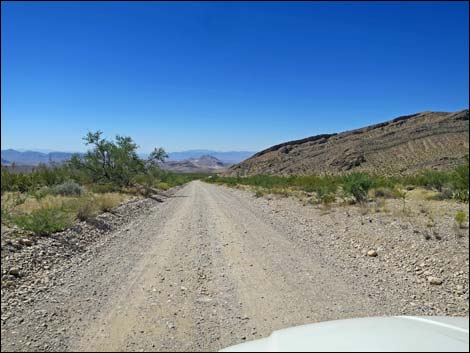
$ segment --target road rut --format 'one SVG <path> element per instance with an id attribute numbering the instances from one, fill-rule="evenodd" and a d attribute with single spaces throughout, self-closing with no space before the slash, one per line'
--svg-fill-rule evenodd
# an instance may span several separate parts
<path id="1" fill-rule="evenodd" d="M 114 350 L 217 350 L 226 346 L 269 335 L 274 330 L 290 326 L 342 317 L 362 316 L 374 306 L 369 297 L 362 297 L 333 269 L 322 265 L 321 256 L 290 241 L 268 221 L 258 216 L 247 202 L 235 197 L 224 188 L 193 181 L 171 200 L 171 216 L 164 220 L 149 216 L 144 231 L 152 233 L 152 241 L 141 258 L 137 258 L 130 274 L 121 281 L 103 313 L 86 327 L 83 336 L 71 346 L 75 350 L 101 351 Z"/>

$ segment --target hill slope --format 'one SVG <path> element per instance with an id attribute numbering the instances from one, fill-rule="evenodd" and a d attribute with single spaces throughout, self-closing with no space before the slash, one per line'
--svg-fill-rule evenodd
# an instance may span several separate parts
<path id="1" fill-rule="evenodd" d="M 390 121 L 342 133 L 319 135 L 280 144 L 262 151 L 243 162 L 233 166 L 228 170 L 227 174 L 245 176 L 260 174 L 275 174 L 279 175 L 339 173 L 353 170 L 393 174 L 410 173 L 423 169 L 449 169 L 462 162 L 463 158 L 469 152 L 469 109 L 452 113 L 442 112 L 425 112 L 396 118 Z"/>

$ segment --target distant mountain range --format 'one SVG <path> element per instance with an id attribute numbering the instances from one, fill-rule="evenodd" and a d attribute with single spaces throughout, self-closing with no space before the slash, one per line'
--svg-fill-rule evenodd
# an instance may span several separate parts
<path id="1" fill-rule="evenodd" d="M 222 152 L 210 150 L 187 150 L 189 151 L 175 152 L 169 152 L 169 160 L 178 161 L 184 160 L 192 158 L 200 158 L 204 156 L 212 156 L 225 163 L 232 163 L 230 164 L 238 163 L 250 157 L 256 153 L 251 151 L 232 151 Z"/>
<path id="2" fill-rule="evenodd" d="M 51 152 L 47 153 L 35 151 L 16 150 L 12 149 L 7 149 L 5 150 L 1 150 L 1 165 L 9 165 L 13 163 L 17 165 L 21 165 L 36 166 L 41 163 L 48 164 L 52 162 L 59 163 L 69 160 L 74 153 L 68 152 Z M 254 154 L 254 152 L 240 151 L 221 152 L 209 150 L 190 150 L 186 151 L 169 153 L 169 161 L 183 161 L 191 159 L 197 159 L 203 157 L 213 157 L 224 164 L 224 165 L 238 163 L 244 160 Z M 140 154 L 140 158 L 146 158 L 149 154 Z"/>
<path id="3" fill-rule="evenodd" d="M 67 160 L 69 160 L 74 153 L 62 152 L 54 152 L 46 153 L 34 151 L 25 151 L 21 152 L 17 150 L 11 149 L 1 150 L 1 163 L 4 165 L 8 165 L 14 163 L 17 165 L 21 165 L 36 166 L 41 163 L 48 164 L 52 162 L 57 163 L 62 163 Z"/>
<path id="4" fill-rule="evenodd" d="M 166 161 L 162 166 L 163 169 L 182 173 L 218 173 L 227 169 L 232 163 L 223 162 L 216 158 L 208 155 L 204 155 L 199 158 L 190 158 L 180 161 Z"/>

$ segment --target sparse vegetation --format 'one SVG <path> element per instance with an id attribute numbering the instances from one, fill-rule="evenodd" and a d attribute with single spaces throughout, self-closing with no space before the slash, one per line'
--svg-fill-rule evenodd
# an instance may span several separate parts
<path id="1" fill-rule="evenodd" d="M 44 207 L 27 214 L 22 214 L 12 218 L 13 223 L 14 223 L 22 228 L 33 232 L 38 235 L 44 235 L 63 230 L 70 226 L 72 222 L 70 215 L 66 213 L 62 207 Z"/>
<path id="2" fill-rule="evenodd" d="M 467 220 L 467 216 L 465 212 L 464 211 L 461 211 L 457 212 L 454 218 L 457 223 L 458 224 L 460 229 L 463 229 L 465 226 Z"/>
<path id="3" fill-rule="evenodd" d="M 343 177 L 341 181 L 342 186 L 345 193 L 349 195 L 353 196 L 356 202 L 363 203 L 367 200 L 368 191 L 374 186 L 374 180 L 368 175 L 364 173 L 352 173 Z"/>
<path id="4" fill-rule="evenodd" d="M 316 200 L 310 199 L 310 203 L 317 203 L 330 204 L 342 196 L 344 202 L 352 202 L 365 203 L 371 197 L 376 199 L 395 198 L 402 200 L 402 208 L 405 213 L 407 196 L 411 192 L 426 191 L 432 199 L 442 200 L 447 199 L 454 199 L 461 202 L 468 202 L 469 184 L 468 177 L 468 157 L 466 163 L 458 167 L 453 171 L 425 171 L 409 176 L 392 176 L 374 175 L 356 172 L 348 174 L 335 176 L 328 175 L 320 176 L 316 175 L 306 176 L 288 176 L 260 175 L 248 177 L 229 177 L 213 176 L 203 179 L 207 182 L 225 184 L 230 186 L 243 185 L 254 187 L 257 198 L 266 194 L 294 195 L 300 191 L 310 197 L 313 192 Z"/>
<path id="5" fill-rule="evenodd" d="M 261 197 L 265 195 L 265 191 L 264 193 L 261 189 L 257 189 L 259 190 L 256 190 L 254 196 L 258 198 L 259 197 Z"/>
<path id="6" fill-rule="evenodd" d="M 311 199 L 310 203 L 319 204 L 321 204 L 327 208 L 336 200 L 336 196 L 334 190 L 336 189 L 336 185 L 334 188 L 329 188 L 324 185 L 321 186 L 316 189 L 316 197 L 315 199 Z"/>
<path id="7" fill-rule="evenodd" d="M 77 210 L 76 217 L 77 219 L 81 221 L 85 221 L 95 216 L 96 212 L 96 208 L 95 204 L 93 200 L 87 199 L 86 201 L 81 204 Z"/>
<path id="8" fill-rule="evenodd" d="M 73 181 L 67 181 L 58 185 L 54 186 L 52 190 L 54 194 L 64 196 L 79 196 L 83 194 L 85 192 L 83 188 L 77 183 Z"/>
<path id="9" fill-rule="evenodd" d="M 407 191 L 402 184 L 396 184 L 392 192 L 395 198 L 401 199 L 402 201 L 402 212 L 405 213 L 406 211 L 406 203 Z"/>
<path id="10" fill-rule="evenodd" d="M 108 212 L 110 211 L 121 202 L 123 201 L 123 199 L 122 195 L 115 193 L 104 193 L 106 194 L 102 194 L 95 196 L 94 201 L 98 207 L 99 210 L 103 212 Z"/>
<path id="11" fill-rule="evenodd" d="M 392 190 L 386 187 L 379 187 L 375 189 L 374 190 L 374 197 L 377 198 L 392 198 L 393 196 Z"/>
<path id="12" fill-rule="evenodd" d="M 463 202 L 469 202 L 469 157 L 467 154 L 466 159 L 466 163 L 456 168 L 452 176 L 451 182 L 455 193 L 454 197 L 459 200 Z"/>
<path id="13" fill-rule="evenodd" d="M 108 212 L 127 198 L 127 194 L 150 196 L 158 190 L 167 190 L 174 186 L 207 176 L 196 174 L 177 174 L 160 169 L 158 164 L 168 156 L 162 148 L 156 148 L 145 161 L 137 156 L 137 146 L 130 137 L 116 136 L 115 142 L 102 138 L 102 132 L 87 133 L 84 139 L 86 144 L 92 147 L 84 156 L 74 155 L 70 161 L 61 165 L 40 165 L 28 173 L 14 173 L 6 168 L 1 168 L 2 224 L 13 224 L 41 235 L 47 234 L 67 228 L 75 220 L 87 220 L 102 212 Z"/>

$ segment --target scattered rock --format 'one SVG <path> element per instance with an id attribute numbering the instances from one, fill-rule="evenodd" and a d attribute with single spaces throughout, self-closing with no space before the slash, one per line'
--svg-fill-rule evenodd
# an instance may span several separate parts
<path id="1" fill-rule="evenodd" d="M 430 275 L 427 279 L 429 283 L 429 284 L 434 285 L 441 285 L 443 282 L 444 281 L 440 278 L 435 277 L 431 276 Z"/>
<path id="2" fill-rule="evenodd" d="M 20 276 L 20 270 L 17 268 L 12 268 L 9 270 L 9 274 L 13 276 L 18 277 Z"/>
<path id="3" fill-rule="evenodd" d="M 32 240 L 28 239 L 24 238 L 26 239 L 21 239 L 20 242 L 22 245 L 28 246 L 32 246 L 33 244 Z"/>
<path id="4" fill-rule="evenodd" d="M 375 250 L 370 250 L 367 252 L 367 256 L 372 257 L 377 257 L 378 254 L 377 253 Z"/>

